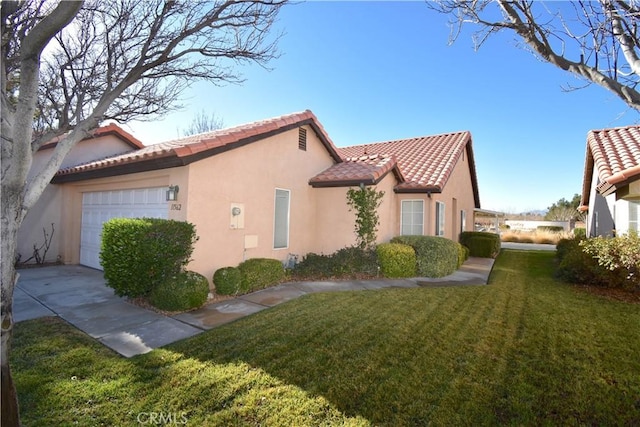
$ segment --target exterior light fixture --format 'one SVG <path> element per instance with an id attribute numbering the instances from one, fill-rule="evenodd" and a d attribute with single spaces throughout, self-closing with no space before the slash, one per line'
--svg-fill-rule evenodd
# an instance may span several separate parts
<path id="1" fill-rule="evenodd" d="M 168 190 L 166 192 L 166 200 L 169 201 L 177 201 L 177 197 L 179 190 L 179 186 L 175 185 L 176 186 L 169 186 Z"/>

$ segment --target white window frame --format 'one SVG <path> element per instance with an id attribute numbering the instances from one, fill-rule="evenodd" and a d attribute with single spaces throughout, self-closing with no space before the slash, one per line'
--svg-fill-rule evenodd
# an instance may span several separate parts
<path id="1" fill-rule="evenodd" d="M 628 231 L 633 231 L 640 232 L 640 201 L 636 200 L 630 200 L 628 203 L 629 208 L 628 225 Z"/>
<path id="2" fill-rule="evenodd" d="M 464 210 L 460 210 L 460 231 L 461 233 L 466 231 L 466 211 Z"/>
<path id="3" fill-rule="evenodd" d="M 436 201 L 435 206 L 435 236 L 445 236 L 445 226 L 446 210 L 446 206 L 444 202 Z"/>
<path id="4" fill-rule="evenodd" d="M 287 189 L 280 188 L 276 188 L 274 192 L 274 215 L 273 242 L 273 249 L 286 249 L 289 247 L 290 229 L 290 215 L 291 195 L 291 191 Z M 285 192 L 287 196 L 286 204 L 287 202 L 286 210 L 285 227 L 286 236 L 284 246 L 280 241 L 278 234 L 279 230 L 278 211 L 278 192 Z"/>
<path id="5" fill-rule="evenodd" d="M 401 214 L 400 235 L 424 235 L 424 223 L 425 205 L 424 200 L 420 199 L 407 199 L 401 201 Z M 413 223 L 413 213 L 414 213 L 413 209 L 411 211 L 412 217 L 411 224 L 409 224 L 410 230 L 411 228 L 411 233 L 407 234 L 404 233 L 404 229 L 407 224 L 403 221 L 405 210 L 405 202 L 411 202 L 411 206 L 413 207 L 415 202 L 420 202 L 422 206 L 422 216 L 420 226 L 420 233 L 418 234 L 413 233 L 414 229 L 418 224 Z"/>

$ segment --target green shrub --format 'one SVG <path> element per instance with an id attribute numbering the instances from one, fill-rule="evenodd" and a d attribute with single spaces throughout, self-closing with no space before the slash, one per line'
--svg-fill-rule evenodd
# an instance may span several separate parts
<path id="1" fill-rule="evenodd" d="M 284 280 L 285 276 L 285 271 L 282 262 L 278 260 L 265 258 L 254 258 L 242 262 L 238 267 L 241 274 L 241 292 L 250 292 L 272 286 Z"/>
<path id="2" fill-rule="evenodd" d="M 599 267 L 604 270 L 601 279 L 604 286 L 616 288 L 621 288 L 629 290 L 636 290 L 640 289 L 640 238 L 636 232 L 625 234 L 613 238 L 605 237 L 599 237 L 583 240 L 580 244 L 581 249 L 587 254 L 596 259 Z"/>
<path id="3" fill-rule="evenodd" d="M 378 264 L 376 251 L 368 249 L 362 249 L 358 247 L 348 247 L 339 250 L 332 254 L 326 255 L 311 253 L 306 254 L 293 270 L 293 276 L 300 280 L 307 279 L 350 278 L 366 276 L 369 277 L 378 275 Z"/>
<path id="4" fill-rule="evenodd" d="M 577 238 L 563 238 L 565 239 L 560 239 L 556 245 L 556 257 L 558 261 L 562 261 L 569 252 L 578 248 L 579 248 L 579 242 L 583 239 Z"/>
<path id="5" fill-rule="evenodd" d="M 470 254 L 469 248 L 459 243 L 458 244 L 458 268 L 460 268 L 463 264 L 469 257 L 469 252 Z"/>
<path id="6" fill-rule="evenodd" d="M 107 286 L 112 287 L 117 295 L 133 297 L 146 296 L 155 286 L 166 278 L 177 275 L 189 261 L 194 244 L 197 240 L 194 226 L 187 222 L 150 218 L 135 219 L 127 218 L 115 218 L 106 222 L 103 227 L 100 257 Z"/>
<path id="7" fill-rule="evenodd" d="M 206 277 L 198 273 L 191 271 L 183 271 L 173 276 L 167 277 L 155 286 L 149 296 L 149 300 L 153 306 L 163 310 L 172 311 L 179 311 L 190 310 L 202 306 L 207 300 L 209 292 L 209 286 Z"/>
<path id="8" fill-rule="evenodd" d="M 441 277 L 446 276 L 457 270 L 459 256 L 458 253 L 457 243 L 451 240 L 442 237 L 426 236 L 397 236 L 392 239 L 390 243 L 399 243 L 412 246 L 416 254 L 416 265 L 417 275 L 425 277 Z"/>
<path id="9" fill-rule="evenodd" d="M 584 228 L 575 228 L 573 231 L 573 233 L 574 237 L 579 238 L 586 238 L 586 229 Z"/>
<path id="10" fill-rule="evenodd" d="M 598 265 L 596 260 L 589 254 L 585 253 L 580 245 L 581 239 L 561 239 L 556 246 L 556 256 L 559 261 L 557 272 L 558 277 L 562 280 L 566 282 L 578 284 L 590 284 L 600 286 L 602 285 L 602 275 L 604 272 Z"/>
<path id="11" fill-rule="evenodd" d="M 303 258 L 293 269 L 293 276 L 299 279 L 303 278 L 308 279 L 308 278 L 319 279 L 332 277 L 334 272 L 334 263 L 332 259 L 332 255 L 327 255 L 312 253 L 308 253 Z"/>
<path id="12" fill-rule="evenodd" d="M 334 277 L 353 277 L 361 275 L 372 276 L 377 276 L 378 272 L 378 264 L 377 255 L 375 249 L 363 248 L 353 246 L 343 248 L 335 252 L 331 257 L 333 272 Z"/>
<path id="13" fill-rule="evenodd" d="M 557 257 L 560 261 L 557 270 L 558 277 L 564 281 L 571 283 L 632 290 L 640 289 L 640 280 L 637 275 L 640 270 L 640 247 L 637 241 L 633 247 L 632 237 L 631 242 L 625 237 L 621 238 L 568 239 L 561 240 L 557 246 Z"/>
<path id="14" fill-rule="evenodd" d="M 473 256 L 485 258 L 495 258 L 496 254 L 495 249 L 495 240 L 491 238 L 483 237 L 475 237 L 469 241 L 469 251 Z"/>
<path id="15" fill-rule="evenodd" d="M 376 249 L 378 259 L 382 275 L 389 278 L 416 277 L 416 257 L 415 250 L 410 246 L 397 243 L 384 243 L 378 245 Z"/>
<path id="16" fill-rule="evenodd" d="M 242 284 L 242 275 L 239 269 L 235 267 L 224 267 L 215 271 L 213 278 L 216 293 L 222 295 L 233 295 L 243 293 L 241 288 Z"/>
<path id="17" fill-rule="evenodd" d="M 460 243 L 469 248 L 470 256 L 477 257 L 495 258 L 499 254 L 501 246 L 500 235 L 494 233 L 484 232 L 477 232 L 462 232 L 460 235 Z M 481 240 L 477 244 L 475 240 Z"/>
<path id="18" fill-rule="evenodd" d="M 559 233 L 564 231 L 564 227 L 560 226 L 539 226 L 535 229 L 538 231 L 549 232 L 555 233 Z"/>

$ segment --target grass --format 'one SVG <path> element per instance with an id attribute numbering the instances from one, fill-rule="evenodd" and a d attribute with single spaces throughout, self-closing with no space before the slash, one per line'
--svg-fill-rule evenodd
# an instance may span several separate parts
<path id="1" fill-rule="evenodd" d="M 640 305 L 608 300 L 578 291 L 553 279 L 554 253 L 527 251 L 503 251 L 496 262 L 489 287 L 428 288 L 329 293 L 309 295 L 150 353 L 129 359 L 120 357 L 62 321 L 51 317 L 17 324 L 11 358 L 25 426 L 75 425 L 138 425 L 153 413 L 195 425 L 387 425 L 391 426 L 414 425 L 639 425 L 640 413 Z"/>
<path id="2" fill-rule="evenodd" d="M 557 244 L 559 240 L 569 238 L 571 238 L 574 234 L 565 232 L 555 232 L 549 231 L 537 230 L 532 232 L 510 231 L 505 231 L 501 232 L 501 241 L 506 242 L 528 243 L 545 244 Z"/>

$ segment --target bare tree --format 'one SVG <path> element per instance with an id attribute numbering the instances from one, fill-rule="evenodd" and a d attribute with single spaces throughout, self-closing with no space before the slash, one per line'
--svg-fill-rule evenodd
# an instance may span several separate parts
<path id="1" fill-rule="evenodd" d="M 188 136 L 208 132 L 215 130 L 220 129 L 224 127 L 224 121 L 213 112 L 209 115 L 202 109 L 193 119 L 189 126 L 181 131 L 182 136 Z"/>
<path id="2" fill-rule="evenodd" d="M 640 111 L 640 93 L 635 89 L 640 80 L 640 39 L 639 35 L 640 9 L 637 1 L 620 1 L 610 0 L 559 2 L 490 0 L 468 1 L 447 1 L 429 3 L 430 7 L 440 12 L 450 14 L 454 17 L 451 21 L 452 28 L 451 41 L 456 41 L 464 24 L 472 24 L 480 27 L 474 34 L 474 41 L 477 49 L 494 33 L 505 30 L 514 32 L 519 43 L 542 59 L 585 80 L 586 85 L 597 84 L 612 92 L 632 108 Z M 567 87 L 572 90 L 577 88 Z"/>
<path id="3" fill-rule="evenodd" d="M 254 62 L 264 65 L 276 55 L 275 44 L 279 36 L 268 35 L 278 11 L 287 0 L 183 0 L 159 0 L 69 1 L 28 0 L 24 1 L 3 1 L 0 8 L 2 23 L 1 110 L 1 210 L 1 322 L 2 426 L 19 425 L 18 405 L 8 360 L 13 325 L 12 306 L 14 289 L 18 278 L 14 265 L 18 231 L 26 214 L 35 204 L 73 146 L 104 120 L 111 119 L 122 122 L 133 120 L 150 120 L 178 107 L 180 92 L 196 79 L 205 79 L 214 83 L 242 81 L 233 66 L 238 63 Z M 33 155 L 43 143 L 58 135 L 62 137 L 42 170 L 31 171 Z"/>

